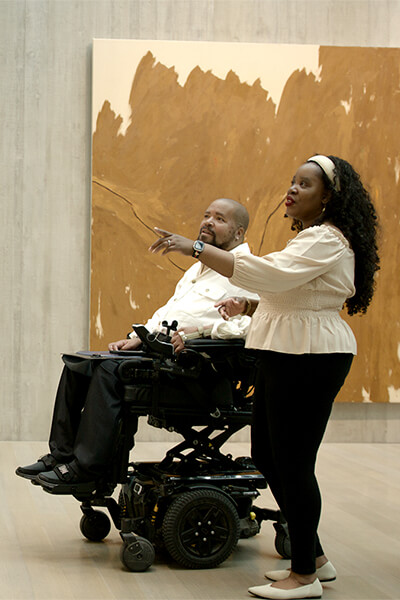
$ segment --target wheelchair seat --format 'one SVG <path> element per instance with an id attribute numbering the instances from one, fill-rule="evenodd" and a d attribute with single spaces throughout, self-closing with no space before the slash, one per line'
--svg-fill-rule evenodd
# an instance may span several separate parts
<path id="1" fill-rule="evenodd" d="M 178 432 L 185 440 L 169 451 L 160 466 L 170 468 L 172 461 L 180 459 L 180 469 L 193 470 L 204 469 L 207 460 L 207 468 L 236 468 L 230 457 L 222 454 L 219 449 L 233 434 L 251 423 L 251 397 L 254 386 L 254 368 L 255 358 L 245 349 L 243 340 L 222 340 L 200 339 L 191 341 L 175 361 L 161 360 L 157 357 L 143 359 L 136 357 L 121 363 L 119 370 L 120 378 L 125 384 L 125 409 L 129 421 L 129 414 L 148 415 L 148 422 L 152 426 Z M 217 431 L 222 432 L 211 441 L 210 436 Z M 182 455 L 190 448 L 191 454 Z"/>

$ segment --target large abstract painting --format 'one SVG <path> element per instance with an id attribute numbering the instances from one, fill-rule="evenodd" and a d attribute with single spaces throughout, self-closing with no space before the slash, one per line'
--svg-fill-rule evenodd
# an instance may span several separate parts
<path id="1" fill-rule="evenodd" d="M 400 402 L 400 275 L 399 203 L 400 153 L 400 49 L 375 48 L 117 40 L 93 40 L 93 146 L 92 189 L 91 324 L 91 349 L 104 349 L 109 341 L 124 338 L 133 323 L 145 321 L 172 294 L 175 284 L 192 260 L 174 254 L 170 260 L 147 252 L 155 236 L 155 225 L 193 237 L 197 234 L 199 221 L 207 205 L 218 197 L 230 197 L 246 205 L 252 218 L 247 239 L 254 253 L 261 254 L 280 249 L 294 235 L 284 214 L 282 201 L 296 167 L 311 154 L 320 153 L 338 155 L 352 162 L 373 195 L 381 220 L 381 269 L 373 302 L 366 316 L 346 317 L 356 335 L 360 351 L 338 400 L 344 402 Z"/>

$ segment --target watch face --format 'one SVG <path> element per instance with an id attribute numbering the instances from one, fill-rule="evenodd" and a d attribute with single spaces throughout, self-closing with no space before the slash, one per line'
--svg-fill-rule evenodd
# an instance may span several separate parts
<path id="1" fill-rule="evenodd" d="M 199 251 L 203 250 L 204 246 L 204 243 L 198 240 L 196 240 L 193 245 L 194 250 Z"/>

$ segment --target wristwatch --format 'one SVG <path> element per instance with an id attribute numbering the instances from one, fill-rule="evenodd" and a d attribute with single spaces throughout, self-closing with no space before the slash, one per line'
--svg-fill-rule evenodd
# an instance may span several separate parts
<path id="1" fill-rule="evenodd" d="M 205 245 L 205 243 L 199 240 L 195 240 L 192 247 L 193 248 L 192 255 L 194 258 L 198 258 L 201 253 L 204 249 Z"/>

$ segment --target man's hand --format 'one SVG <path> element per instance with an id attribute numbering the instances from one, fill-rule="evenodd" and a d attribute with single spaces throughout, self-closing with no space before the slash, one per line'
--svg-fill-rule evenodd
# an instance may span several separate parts
<path id="1" fill-rule="evenodd" d="M 177 354 L 183 350 L 184 348 L 184 343 L 181 337 L 178 332 L 174 332 L 171 339 L 171 344 L 172 344 L 174 348 L 174 352 Z"/>
<path id="2" fill-rule="evenodd" d="M 174 348 L 174 352 L 177 354 L 183 350 L 184 348 L 184 342 L 181 337 L 179 332 L 190 333 L 192 333 L 198 331 L 197 327 L 191 327 L 180 328 L 178 332 L 174 332 L 171 338 L 171 344 L 172 344 Z"/>
<path id="3" fill-rule="evenodd" d="M 218 310 L 222 318 L 227 321 L 232 317 L 242 313 L 246 310 L 247 306 L 247 302 L 246 298 L 240 297 L 234 297 L 225 299 L 218 302 L 214 305 Z"/>
<path id="4" fill-rule="evenodd" d="M 194 326 L 188 327 L 180 328 L 178 332 L 174 332 L 171 338 L 171 342 L 174 348 L 175 353 L 177 354 L 183 350 L 185 346 L 184 340 L 182 338 L 180 334 L 188 334 L 197 333 L 198 335 L 190 339 L 196 339 L 196 337 L 200 338 L 204 335 L 211 335 L 212 326 L 211 325 L 208 327 L 202 327 L 201 329 L 202 333 L 199 332 L 199 328 Z"/>
<path id="5" fill-rule="evenodd" d="M 114 350 L 134 350 L 138 348 L 140 346 L 141 342 L 139 338 L 135 337 L 136 338 L 129 339 L 125 339 L 110 343 L 108 346 L 109 351 Z"/>

